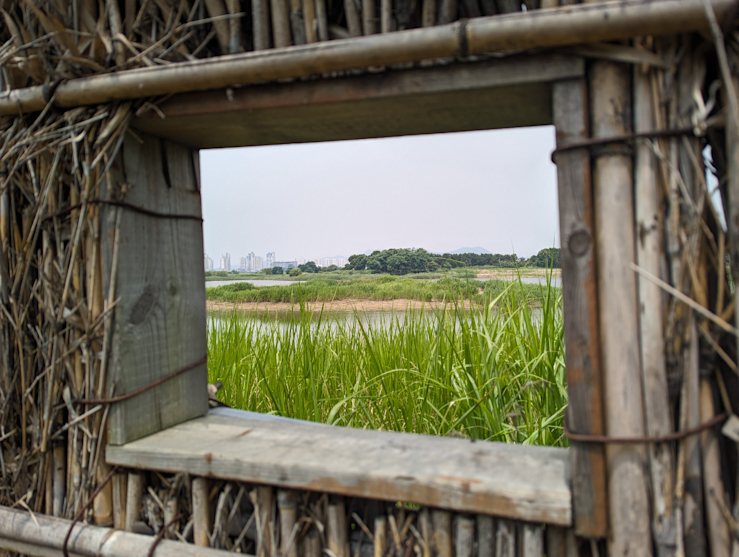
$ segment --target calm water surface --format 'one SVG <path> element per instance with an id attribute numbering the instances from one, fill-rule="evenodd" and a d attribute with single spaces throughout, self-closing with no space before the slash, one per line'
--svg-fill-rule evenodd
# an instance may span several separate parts
<path id="1" fill-rule="evenodd" d="M 214 287 L 241 282 L 248 282 L 258 287 L 281 286 L 285 286 L 305 281 L 287 280 L 276 280 L 254 279 L 244 279 L 240 280 L 212 281 L 206 281 L 206 288 Z M 534 284 L 545 283 L 545 277 L 522 277 L 521 280 L 524 283 Z M 561 277 L 552 277 L 551 281 L 553 286 L 561 287 Z M 475 280 L 484 281 L 492 279 L 484 278 L 473 279 Z M 512 278 L 502 277 L 503 280 L 515 280 Z M 441 279 L 426 279 L 425 280 L 437 281 Z"/>

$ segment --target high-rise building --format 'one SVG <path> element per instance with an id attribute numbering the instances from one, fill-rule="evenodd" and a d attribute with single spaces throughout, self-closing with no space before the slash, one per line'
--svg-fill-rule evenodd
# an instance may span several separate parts
<path id="1" fill-rule="evenodd" d="M 271 268 L 275 266 L 275 252 L 268 252 L 266 256 L 265 266 L 268 268 Z"/>
<path id="2" fill-rule="evenodd" d="M 231 270 L 231 258 L 229 253 L 224 253 L 221 257 L 220 263 L 222 272 L 223 271 L 227 271 L 227 272 Z"/>
<path id="3" fill-rule="evenodd" d="M 247 272 L 249 271 L 248 264 L 248 258 L 246 257 L 241 257 L 239 266 L 238 270 L 240 271 Z"/>
<path id="4" fill-rule="evenodd" d="M 213 271 L 214 269 L 214 264 L 213 259 L 209 257 L 207 253 L 205 254 L 204 255 L 204 270 L 207 271 Z"/>

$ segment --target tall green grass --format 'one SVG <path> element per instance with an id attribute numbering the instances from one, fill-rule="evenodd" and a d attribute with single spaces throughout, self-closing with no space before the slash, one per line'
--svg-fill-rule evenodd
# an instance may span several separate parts
<path id="1" fill-rule="evenodd" d="M 560 289 L 547 285 L 537 286 L 541 309 L 534 309 L 527 303 L 528 287 L 519 281 L 511 284 L 484 305 L 467 309 L 458 301 L 447 310 L 419 311 L 380 317 L 356 313 L 352 319 L 334 320 L 319 312 L 317 317 L 302 306 L 289 321 L 238 315 L 210 319 L 208 335 L 210 381 L 223 380 L 224 388 L 221 399 L 232 407 L 344 426 L 444 435 L 462 435 L 477 439 L 557 446 L 567 445 L 562 432 L 564 410 L 567 403 Z"/>
<path id="2" fill-rule="evenodd" d="M 243 282 L 224 285 L 206 289 L 207 300 L 226 302 L 263 302 L 267 303 L 284 302 L 296 304 L 302 302 L 328 302 L 336 300 L 353 299 L 383 300 L 404 299 L 428 302 L 432 301 L 455 300 L 462 298 L 481 302 L 487 297 L 498 295 L 510 286 L 510 281 L 500 280 L 479 281 L 472 279 L 447 278 L 436 282 L 387 276 L 343 280 L 320 278 L 285 286 L 257 287 L 249 283 Z M 530 303 L 540 304 L 542 297 L 542 292 L 538 284 L 521 283 L 514 293 L 520 302 L 525 298 Z"/>

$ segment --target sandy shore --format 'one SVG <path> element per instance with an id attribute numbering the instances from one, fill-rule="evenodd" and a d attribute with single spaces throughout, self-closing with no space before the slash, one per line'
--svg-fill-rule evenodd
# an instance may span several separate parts
<path id="1" fill-rule="evenodd" d="M 415 300 L 402 299 L 388 300 L 345 299 L 331 302 L 312 302 L 304 305 L 311 311 L 320 311 L 323 307 L 324 311 L 339 313 L 350 313 L 354 311 L 369 312 L 403 312 L 411 309 L 418 310 L 441 309 L 449 307 L 448 303 L 435 301 L 431 302 L 422 302 Z M 299 310 L 300 304 L 256 302 L 243 302 L 239 303 L 207 301 L 206 305 L 208 312 L 229 312 L 235 309 L 247 313 L 281 313 Z M 465 307 L 469 309 L 469 301 L 465 301 Z"/>

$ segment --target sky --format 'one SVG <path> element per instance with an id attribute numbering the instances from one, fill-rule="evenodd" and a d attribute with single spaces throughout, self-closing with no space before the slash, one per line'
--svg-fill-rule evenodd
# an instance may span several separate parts
<path id="1" fill-rule="evenodd" d="M 200 151 L 205 252 L 217 263 L 223 252 L 230 252 L 233 267 L 250 252 L 263 256 L 274 250 L 278 261 L 353 255 L 369 250 L 395 248 L 422 248 L 437 253 L 478 245 L 494 253 L 515 253 L 526 258 L 547 247 L 559 246 L 556 169 L 549 159 L 554 146 L 553 126 L 527 128 L 318 143 L 207 150 Z"/>

